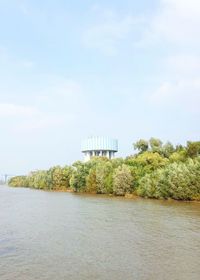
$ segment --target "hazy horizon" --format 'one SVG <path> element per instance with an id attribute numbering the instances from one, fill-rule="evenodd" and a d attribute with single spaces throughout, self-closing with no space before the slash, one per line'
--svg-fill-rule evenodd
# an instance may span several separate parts
<path id="1" fill-rule="evenodd" d="M 117 156 L 124 156 L 134 153 L 132 143 L 141 138 L 157 137 L 164 141 L 170 141 L 174 144 L 186 144 L 186 140 L 199 141 L 200 103 L 200 39 L 199 35 L 200 25 L 200 1 L 196 0 L 143 0 L 139 1 L 127 0 L 96 1 L 88 0 L 63 1 L 13 0 L 0 0 L 0 103 L 1 155 L 0 174 L 23 174 L 36 169 L 46 169 L 54 165 L 64 165 L 82 159 L 81 148 L 81 141 L 89 136 L 109 136 L 119 140 L 119 152 Z"/>

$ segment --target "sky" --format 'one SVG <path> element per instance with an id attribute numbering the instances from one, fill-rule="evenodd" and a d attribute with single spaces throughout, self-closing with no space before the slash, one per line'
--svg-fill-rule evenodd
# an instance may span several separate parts
<path id="1" fill-rule="evenodd" d="M 0 0 L 0 154 L 0 174 L 9 174 L 14 175 L 25 174 L 31 170 L 46 169 L 55 165 L 66 165 L 82 159 L 80 148 L 82 140 L 89 136 L 107 136 L 117 138 L 119 142 L 119 157 L 134 153 L 132 144 L 141 138 L 157 137 L 164 141 L 170 141 L 174 144 L 186 144 L 186 140 L 199 141 L 200 125 L 200 0 L 194 0 L 100 0 L 56 0 Z"/>

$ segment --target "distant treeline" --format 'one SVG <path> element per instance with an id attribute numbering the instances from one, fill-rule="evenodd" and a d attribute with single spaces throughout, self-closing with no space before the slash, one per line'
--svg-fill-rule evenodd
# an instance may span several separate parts
<path id="1" fill-rule="evenodd" d="M 152 138 L 148 141 L 142 139 L 132 145 L 137 153 L 133 155 L 129 156 L 124 159 L 118 158 L 110 160 L 106 158 L 96 157 L 85 163 L 80 161 L 75 162 L 72 166 L 66 166 L 62 167 L 58 166 L 53 167 L 48 170 L 33 171 L 27 176 L 19 176 L 10 178 L 9 185 L 15 187 L 26 187 L 38 189 L 60 191 L 70 190 L 76 192 L 84 192 L 102 194 L 110 194 L 122 196 L 131 194 L 149 198 L 185 200 L 200 200 L 200 142 L 187 142 L 187 146 L 178 145 L 174 147 L 170 142 L 163 144 L 160 139 Z"/>

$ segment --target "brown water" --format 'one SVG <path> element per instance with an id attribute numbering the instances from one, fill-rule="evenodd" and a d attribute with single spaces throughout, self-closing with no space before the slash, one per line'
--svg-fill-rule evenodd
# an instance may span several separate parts
<path id="1" fill-rule="evenodd" d="M 69 193 L 54 193 L 20 188 L 18 189 L 0 186 L 0 280 L 65 279 L 69 280 L 112 279 L 117 280 L 148 279 L 193 280 L 200 279 L 200 204 L 196 203 L 170 202 L 137 199 L 133 200 L 95 196 L 77 195 Z"/>

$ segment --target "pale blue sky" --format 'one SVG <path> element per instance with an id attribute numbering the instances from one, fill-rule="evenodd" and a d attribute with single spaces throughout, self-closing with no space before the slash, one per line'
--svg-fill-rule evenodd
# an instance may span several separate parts
<path id="1" fill-rule="evenodd" d="M 140 138 L 158 137 L 165 141 L 170 140 L 175 144 L 180 143 L 185 144 L 186 140 L 199 140 L 200 124 L 200 35 L 200 0 L 194 0 L 126 0 L 122 1 L 116 0 L 105 1 L 79 0 L 70 1 L 64 0 L 51 1 L 27 0 L 0 0 L 0 114 L 1 150 L 0 173 L 20 174 L 36 169 L 45 169 L 57 164 L 64 165 L 83 158 L 80 151 L 80 143 L 83 138 L 93 135 L 104 135 L 119 138 L 119 157 L 133 153 L 132 143 Z"/>

